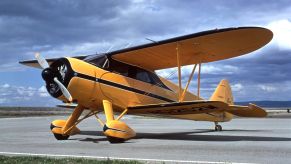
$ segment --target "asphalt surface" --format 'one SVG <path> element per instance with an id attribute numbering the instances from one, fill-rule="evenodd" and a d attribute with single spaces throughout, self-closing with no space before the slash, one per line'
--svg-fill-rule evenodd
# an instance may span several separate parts
<path id="1" fill-rule="evenodd" d="M 122 144 L 110 144 L 102 133 L 102 129 L 94 118 L 90 118 L 81 123 L 78 127 L 82 130 L 82 134 L 72 136 L 66 141 L 56 141 L 49 129 L 50 122 L 56 119 L 65 119 L 65 117 L 59 116 L 52 116 L 50 117 L 4 118 L 0 119 L 0 154 L 11 153 L 34 153 L 43 154 L 89 156 L 132 158 L 171 160 L 196 161 L 215 162 L 258 163 L 291 163 L 291 119 L 270 118 L 260 119 L 235 119 L 230 122 L 222 124 L 224 131 L 220 132 L 213 131 L 213 123 L 168 119 L 155 119 L 130 116 L 124 118 L 124 121 L 137 131 L 137 137 Z"/>

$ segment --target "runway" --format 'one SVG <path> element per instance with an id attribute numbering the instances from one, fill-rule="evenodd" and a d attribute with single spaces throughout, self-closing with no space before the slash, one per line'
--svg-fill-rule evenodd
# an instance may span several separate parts
<path id="1" fill-rule="evenodd" d="M 83 132 L 79 135 L 72 136 L 66 141 L 56 141 L 49 129 L 50 122 L 56 119 L 66 119 L 65 117 L 59 116 L 52 116 L 50 117 L 4 118 L 0 120 L 0 154 L 27 153 L 46 155 L 63 155 L 80 157 L 81 156 L 106 158 L 107 157 L 126 159 L 148 159 L 149 162 L 167 160 L 166 162 L 177 162 L 181 161 L 188 162 L 200 162 L 204 163 L 221 162 L 246 163 L 291 163 L 291 119 L 270 118 L 260 119 L 235 119 L 230 122 L 222 123 L 224 131 L 220 132 L 213 131 L 213 123 L 188 121 L 169 119 L 157 119 L 128 116 L 123 119 L 137 132 L 137 137 L 122 144 L 110 144 L 102 133 L 102 129 L 94 118 L 87 119 L 78 126 Z"/>

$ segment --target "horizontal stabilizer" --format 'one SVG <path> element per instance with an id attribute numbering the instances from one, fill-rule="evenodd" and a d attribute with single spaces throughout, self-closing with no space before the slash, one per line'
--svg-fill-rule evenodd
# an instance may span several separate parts
<path id="1" fill-rule="evenodd" d="M 228 110 L 226 111 L 237 116 L 244 117 L 265 117 L 267 116 L 267 112 L 263 109 L 258 106 L 257 106 L 254 104 L 249 104 L 249 106 L 242 106 L 234 105 L 230 105 Z"/>

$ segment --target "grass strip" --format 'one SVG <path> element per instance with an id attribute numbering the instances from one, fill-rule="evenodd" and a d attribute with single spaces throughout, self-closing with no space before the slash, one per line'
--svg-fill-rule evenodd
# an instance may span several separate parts
<path id="1" fill-rule="evenodd" d="M 111 159 L 105 160 L 90 159 L 82 158 L 56 158 L 48 157 L 28 156 L 6 156 L 0 155 L 0 163 L 3 164 L 47 164 L 91 164 L 142 164 L 142 163 L 138 161 L 134 161 L 116 160 L 109 160 Z"/>

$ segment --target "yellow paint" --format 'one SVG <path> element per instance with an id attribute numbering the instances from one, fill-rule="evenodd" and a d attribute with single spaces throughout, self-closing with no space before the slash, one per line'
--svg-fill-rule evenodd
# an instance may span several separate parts
<path id="1" fill-rule="evenodd" d="M 66 123 L 66 120 L 54 120 L 51 124 L 57 127 L 64 127 Z"/>
<path id="2" fill-rule="evenodd" d="M 244 29 L 233 30 L 225 32 L 221 32 L 203 36 L 191 38 L 179 41 L 179 45 L 181 60 L 182 61 L 181 66 L 202 63 L 206 63 L 230 58 L 235 57 L 249 53 L 260 48 L 266 44 L 272 39 L 273 35 L 271 31 L 267 29 L 263 28 L 242 28 Z M 170 42 L 172 43 L 163 44 L 130 51 L 117 54 L 113 56 L 114 59 L 150 70 L 154 70 L 170 68 L 177 66 L 176 55 L 176 42 Z M 152 62 L 157 61 L 159 62 Z"/>
<path id="3" fill-rule="evenodd" d="M 114 120 L 114 115 L 112 107 L 112 103 L 111 102 L 107 100 L 103 100 L 104 113 L 105 113 L 106 118 L 106 122 L 110 122 L 110 121 Z"/>
<path id="4" fill-rule="evenodd" d="M 123 122 L 117 120 L 113 120 L 106 123 L 106 126 L 110 129 L 108 129 L 103 133 L 107 136 L 111 137 L 120 138 L 126 140 L 127 140 L 135 136 L 136 134 L 134 130 L 132 129 L 127 125 Z"/>
<path id="5" fill-rule="evenodd" d="M 74 110 L 73 112 L 68 119 L 65 124 L 62 128 L 63 135 L 64 134 L 70 134 L 70 132 L 73 128 L 71 127 L 74 127 L 75 123 L 79 120 L 78 119 L 81 115 L 84 109 L 84 107 L 83 107 L 79 104 Z"/>
<path id="6" fill-rule="evenodd" d="M 181 74 L 181 65 L 180 61 L 181 63 L 180 58 L 179 49 L 179 45 L 177 42 L 176 52 L 177 50 L 176 54 L 177 52 L 177 60 L 178 74 L 179 88 L 179 93 L 178 91 L 179 94 L 179 98 L 178 96 L 179 102 L 181 102 L 182 90 Z"/>
<path id="7" fill-rule="evenodd" d="M 127 113 L 128 109 L 125 109 L 118 117 L 116 120 L 119 120 Z"/>
<path id="8" fill-rule="evenodd" d="M 200 78 L 201 74 L 201 63 L 199 63 L 198 66 L 198 79 L 197 86 L 198 84 L 197 89 L 197 96 L 199 99 L 200 95 L 200 80 L 201 76 Z"/>
<path id="9" fill-rule="evenodd" d="M 126 140 L 136 136 L 135 132 L 125 123 L 119 120 L 126 113 L 131 114 L 156 116 L 201 121 L 222 122 L 231 120 L 233 115 L 248 117 L 262 117 L 266 116 L 266 112 L 259 107 L 252 104 L 248 106 L 241 106 L 233 105 L 233 99 L 230 86 L 227 80 L 222 80 L 209 100 L 207 101 L 200 98 L 200 81 L 201 63 L 204 63 L 226 59 L 242 55 L 258 49 L 270 41 L 272 37 L 272 32 L 263 28 L 242 28 L 242 29 L 223 32 L 181 40 L 179 44 L 175 42 L 153 46 L 121 53 L 111 56 L 114 59 L 152 71 L 159 69 L 174 67 L 178 66 L 178 72 L 179 82 L 178 86 L 165 79 L 161 78 L 162 82 L 171 89 L 170 90 L 163 88 L 99 68 L 84 61 L 73 58 L 67 58 L 74 72 L 88 76 L 96 81 L 82 78 L 76 76 L 71 79 L 67 87 L 73 98 L 78 104 L 71 116 L 66 120 L 58 120 L 51 122 L 56 127 L 51 130 L 54 134 L 72 135 L 80 131 L 76 126 L 82 119 L 78 120 L 84 109 L 88 109 L 97 112 L 93 114 L 104 128 L 104 134 L 108 137 L 118 138 Z M 199 67 L 198 76 L 197 96 L 187 91 L 195 70 L 196 66 L 194 67 L 187 83 L 186 87 L 182 94 L 181 70 L 181 66 L 197 63 Z M 105 125 L 96 114 L 98 112 L 104 110 L 106 117 Z M 114 117 L 114 112 L 122 113 L 116 120 Z M 137 110 L 130 110 L 130 107 L 138 107 L 144 107 Z M 170 104 L 179 101 L 179 105 L 170 106 Z M 58 99 L 62 100 L 66 100 L 62 94 Z M 166 106 L 167 107 L 153 106 L 150 104 Z M 97 80 L 107 81 L 107 83 L 102 83 Z M 196 102 L 187 104 L 187 101 Z M 30 64 L 33 66 L 38 67 L 36 64 Z M 123 88 L 130 88 L 130 91 Z M 212 105 L 216 109 L 211 109 Z M 253 35 L 257 37 L 248 37 Z M 167 102 L 170 100 L 175 102 Z"/>
<path id="10" fill-rule="evenodd" d="M 95 116 L 97 120 L 100 124 L 102 127 L 106 124 L 99 118 L 97 114 L 93 115 Z"/>
<path id="11" fill-rule="evenodd" d="M 197 64 L 196 63 L 193 67 L 192 71 L 189 77 L 188 81 L 184 90 L 181 97 L 180 101 L 181 103 L 184 99 L 186 93 L 190 84 L 190 82 L 191 82 L 196 68 Z"/>
<path id="12" fill-rule="evenodd" d="M 134 131 L 127 126 L 124 122 L 119 121 L 120 118 L 114 120 L 113 111 L 122 113 L 127 107 L 152 104 L 168 103 L 168 102 L 149 96 L 149 94 L 153 94 L 172 100 L 177 101 L 179 96 L 179 87 L 171 82 L 161 78 L 164 84 L 168 86 L 172 91 L 156 86 L 133 79 L 95 67 L 80 60 L 70 58 L 66 58 L 72 63 L 72 67 L 76 72 L 104 80 L 116 83 L 120 85 L 140 90 L 147 93 L 142 94 L 129 91 L 112 86 L 76 77 L 71 80 L 68 87 L 69 92 L 72 94 L 73 98 L 77 100 L 80 105 L 93 111 L 98 110 L 103 107 L 106 115 L 106 126 L 118 127 L 121 131 L 111 130 L 109 130 L 103 133 L 108 136 L 126 139 L 130 138 L 135 135 Z M 211 110 L 206 113 L 201 112 L 199 113 L 191 112 L 184 114 L 171 114 L 171 111 L 179 109 L 179 107 L 167 109 L 168 113 L 166 112 L 156 115 L 158 116 L 182 119 L 201 121 L 222 122 L 232 120 L 232 112 L 226 112 L 232 109 L 238 109 L 234 107 L 226 106 L 220 108 L 221 110 L 212 112 Z M 226 80 L 222 80 L 210 100 L 215 101 L 220 101 L 231 105 L 233 101 L 229 85 Z M 81 111 L 82 110 L 75 110 L 72 116 L 68 120 L 65 127 L 63 127 L 63 133 L 76 122 Z M 192 101 L 203 100 L 196 95 L 189 93 L 185 87 L 183 96 L 185 101 Z M 150 109 L 145 110 L 138 110 L 139 112 L 128 110 L 127 114 L 146 115 L 155 116 Z M 184 107 L 186 106 L 181 106 L 182 109 L 192 108 L 195 106 Z M 222 88 L 227 85 L 227 90 Z M 129 131 L 126 133 L 121 133 L 124 131 Z M 78 68 L 82 65 L 82 69 Z M 91 71 L 86 72 L 87 69 Z M 221 97 L 222 94 L 225 97 Z M 158 109 L 156 112 L 160 112 Z"/>
<path id="13" fill-rule="evenodd" d="M 116 83 L 125 86 L 141 90 L 147 92 L 146 94 L 140 94 L 122 89 L 88 80 L 83 79 L 76 77 L 72 79 L 68 87 L 68 88 L 74 99 L 76 98 L 80 104 L 87 108 L 91 110 L 97 110 L 103 107 L 103 100 L 109 100 L 112 104 L 112 108 L 116 112 L 123 112 L 127 107 L 132 106 L 144 105 L 151 104 L 155 104 L 166 103 L 168 102 L 155 98 L 151 97 L 147 95 L 149 93 L 154 94 L 176 101 L 178 96 L 177 93 L 179 87 L 171 82 L 161 78 L 164 84 L 168 86 L 172 91 L 156 86 L 123 76 L 110 72 L 101 69 L 88 64 L 81 64 L 85 62 L 80 60 L 68 58 L 70 62 L 74 66 L 78 66 L 79 65 L 83 66 L 83 70 L 78 70 L 78 67 L 73 69 L 85 74 L 84 69 L 84 67 L 89 67 L 86 69 L 90 69 L 91 73 L 86 73 L 92 75 L 93 75 L 102 79 Z M 199 114 L 199 117 L 190 114 L 188 115 L 182 115 L 176 116 L 162 115 L 165 117 L 172 117 L 188 119 L 193 120 L 218 121 L 214 117 L 207 114 Z M 184 101 L 203 100 L 187 91 L 185 93 L 185 97 Z M 226 101 L 219 99 L 218 100 L 219 96 L 213 96 L 210 100 L 217 101 L 222 101 L 231 104 L 233 104 L 228 102 L 233 102 L 232 96 L 227 98 Z M 134 114 L 136 112 L 130 110 L 126 113 L 130 114 Z M 219 92 L 215 90 L 214 95 L 218 95 Z M 146 112 L 142 114 L 149 115 L 153 115 L 150 113 L 146 113 Z M 218 91 L 223 88 L 219 87 Z M 219 119 L 218 120 L 222 121 L 225 119 Z M 91 71 L 95 69 L 95 73 Z M 114 121 L 114 118 L 109 119 Z M 230 89 L 228 93 L 231 93 Z M 75 64 L 78 62 L 80 64 Z M 220 83 L 219 86 L 222 86 Z"/>
<path id="14" fill-rule="evenodd" d="M 54 120 L 51 124 L 56 127 L 52 129 L 52 132 L 58 134 L 64 134 L 62 129 L 65 125 L 66 124 L 66 120 Z M 67 133 L 70 135 L 73 135 L 81 133 L 80 132 L 80 130 L 75 126 L 73 126 L 69 129 L 71 130 Z"/>
<path id="15" fill-rule="evenodd" d="M 229 84 L 228 80 L 225 79 L 221 80 L 221 81 L 218 86 L 215 90 L 210 99 L 210 100 L 217 101 L 221 101 L 231 105 L 233 105 L 233 98 L 231 88 Z"/>
<path id="16" fill-rule="evenodd" d="M 259 107 L 254 104 L 249 104 L 249 106 L 247 107 L 245 106 L 231 105 L 230 108 L 226 111 L 233 114 L 237 116 L 244 117 L 265 117 L 267 116 L 267 112 L 263 110 L 263 109 Z"/>

